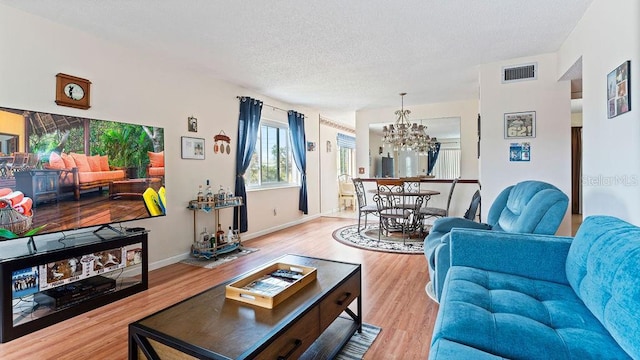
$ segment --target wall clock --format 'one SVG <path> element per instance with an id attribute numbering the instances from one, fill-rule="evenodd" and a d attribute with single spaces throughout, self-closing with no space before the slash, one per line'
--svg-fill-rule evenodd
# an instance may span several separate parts
<path id="1" fill-rule="evenodd" d="M 90 86 L 91 82 L 89 80 L 61 73 L 56 74 L 56 99 L 55 101 L 57 105 L 77 108 L 82 109 L 86 109 L 90 108 Z"/>

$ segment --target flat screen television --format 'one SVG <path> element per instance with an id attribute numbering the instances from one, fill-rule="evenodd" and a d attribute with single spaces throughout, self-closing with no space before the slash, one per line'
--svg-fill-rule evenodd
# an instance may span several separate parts
<path id="1" fill-rule="evenodd" d="M 112 224 L 164 215 L 166 199 L 164 163 L 164 128 L 34 111 L 0 107 L 0 236 L 5 228 L 21 237 L 30 236 L 29 231 L 37 231 L 36 235 Z"/>

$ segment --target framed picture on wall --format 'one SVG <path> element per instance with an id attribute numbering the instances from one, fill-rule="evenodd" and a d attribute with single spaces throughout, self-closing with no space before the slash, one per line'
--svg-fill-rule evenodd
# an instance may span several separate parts
<path id="1" fill-rule="evenodd" d="M 630 97 L 630 61 L 626 61 L 607 75 L 607 108 L 608 118 L 612 118 L 627 112 L 631 110 Z"/>
<path id="2" fill-rule="evenodd" d="M 181 155 L 182 159 L 190 159 L 205 160 L 205 139 L 201 138 L 187 137 L 183 136 L 181 139 Z"/>
<path id="3" fill-rule="evenodd" d="M 521 138 L 535 138 L 536 134 L 536 111 L 527 111 L 529 112 L 505 113 L 504 116 L 504 139 Z"/>
<path id="4" fill-rule="evenodd" d="M 510 145 L 509 160 L 512 162 L 526 162 L 530 161 L 530 157 L 531 153 L 530 143 L 526 142 L 521 143 L 511 143 Z"/>

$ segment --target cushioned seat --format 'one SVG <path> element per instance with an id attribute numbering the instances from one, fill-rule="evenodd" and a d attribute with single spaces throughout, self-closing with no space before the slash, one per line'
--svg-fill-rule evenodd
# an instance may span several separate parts
<path id="1" fill-rule="evenodd" d="M 640 318 L 637 314 L 640 307 L 640 228 L 615 218 L 606 216 L 593 216 L 585 219 L 575 238 L 466 229 L 453 229 L 450 236 L 451 266 L 446 277 L 432 339 L 429 359 L 594 359 L 640 359 Z"/>
<path id="2" fill-rule="evenodd" d="M 511 359 L 629 359 L 628 355 L 616 344 L 607 331 L 586 307 L 569 285 L 525 278 L 524 277 L 466 267 L 454 267 L 449 270 L 447 284 L 451 289 L 445 290 L 446 297 L 441 300 L 447 303 L 447 308 L 439 319 L 438 337 L 468 345 L 488 353 Z M 584 341 L 589 343 L 589 353 L 585 353 Z"/>
<path id="3" fill-rule="evenodd" d="M 515 185 L 509 186 L 500 193 L 490 208 L 487 218 L 487 223 L 479 223 L 464 218 L 452 217 L 441 218 L 436 220 L 425 240 L 425 255 L 427 259 L 430 279 L 434 294 L 432 294 L 437 301 L 440 297 L 445 277 L 449 267 L 449 232 L 454 228 L 464 228 L 499 231 L 516 233 L 555 234 L 565 215 L 568 205 L 568 197 L 561 191 L 553 185 L 539 181 L 524 181 Z"/>

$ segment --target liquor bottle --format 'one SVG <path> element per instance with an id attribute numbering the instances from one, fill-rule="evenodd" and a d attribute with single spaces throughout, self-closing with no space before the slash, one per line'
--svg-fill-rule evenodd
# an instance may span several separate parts
<path id="1" fill-rule="evenodd" d="M 210 236 L 205 226 L 200 234 L 200 242 L 201 240 L 200 246 L 201 248 L 205 248 L 210 241 Z"/>
<path id="2" fill-rule="evenodd" d="M 218 196 L 219 206 L 223 206 L 225 205 L 226 195 L 222 185 L 221 184 L 218 192 Z"/>
<path id="3" fill-rule="evenodd" d="M 219 245 L 225 242 L 225 236 L 224 232 L 221 228 L 221 224 L 218 224 L 218 229 L 216 233 L 216 237 L 218 245 Z"/>
<path id="4" fill-rule="evenodd" d="M 234 241 L 234 234 L 231 226 L 229 226 L 229 229 L 227 235 L 227 240 L 230 244 L 231 243 Z"/>
<path id="5" fill-rule="evenodd" d="M 205 201 L 204 200 L 204 196 L 203 189 L 202 185 L 199 185 L 199 188 L 196 196 L 196 200 L 199 202 Z"/>
<path id="6" fill-rule="evenodd" d="M 226 197 L 227 199 L 227 205 L 233 205 L 234 203 L 233 193 L 231 192 L 230 187 L 227 187 Z"/>
<path id="7" fill-rule="evenodd" d="M 209 202 L 213 202 L 214 200 L 214 199 L 210 184 L 208 179 L 206 182 L 207 185 L 205 195 L 205 201 Z"/>

